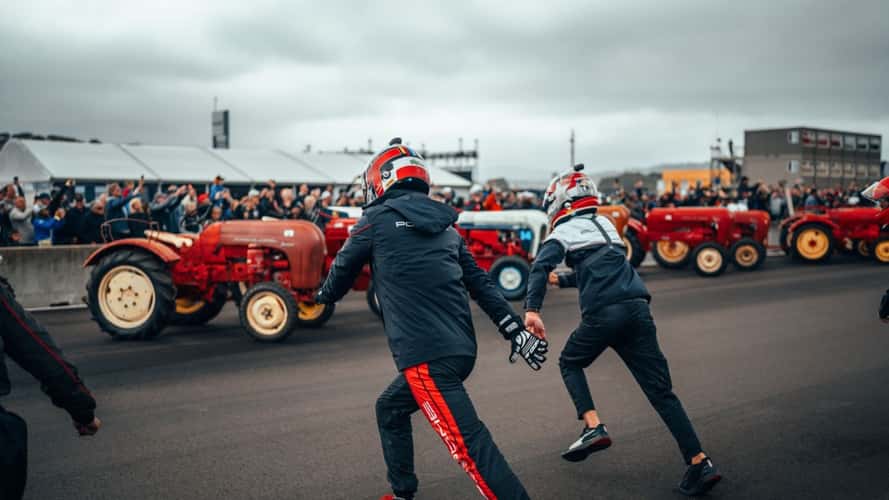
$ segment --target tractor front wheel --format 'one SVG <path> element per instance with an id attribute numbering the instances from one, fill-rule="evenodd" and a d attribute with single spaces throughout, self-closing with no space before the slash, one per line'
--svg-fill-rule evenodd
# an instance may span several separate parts
<path id="1" fill-rule="evenodd" d="M 742 238 L 733 245 L 730 250 L 732 261 L 736 268 L 743 271 L 750 271 L 758 269 L 764 262 L 766 255 L 766 249 L 762 244 L 750 238 Z"/>
<path id="2" fill-rule="evenodd" d="M 259 342 L 277 342 L 282 341 L 290 335 L 295 325 L 298 312 L 298 305 L 291 292 L 279 284 L 271 282 L 262 282 L 248 289 L 241 300 L 239 310 L 240 319 L 242 326 L 250 337 Z"/>
<path id="3" fill-rule="evenodd" d="M 889 237 L 885 236 L 875 242 L 872 246 L 872 254 L 874 259 L 878 262 L 882 264 L 889 264 Z"/>
<path id="4" fill-rule="evenodd" d="M 88 305 L 92 316 L 102 330 L 115 339 L 146 339 L 156 337 L 165 326 L 174 309 L 174 288 L 170 270 L 156 256 L 140 250 L 122 249 L 104 256 L 92 270 L 87 285 Z"/>
<path id="5" fill-rule="evenodd" d="M 526 260 L 515 256 L 505 256 L 494 262 L 489 271 L 490 276 L 495 285 L 506 299 L 511 301 L 520 300 L 525 296 L 530 267 Z"/>
<path id="6" fill-rule="evenodd" d="M 871 245 L 865 240 L 859 240 L 855 242 L 855 249 L 860 256 L 866 258 L 872 256 L 871 249 Z"/>
<path id="7" fill-rule="evenodd" d="M 653 248 L 653 255 L 658 264 L 662 267 L 669 269 L 678 269 L 687 265 L 690 259 L 691 254 L 689 245 L 681 241 L 676 241 L 658 240 Z"/>
<path id="8" fill-rule="evenodd" d="M 693 258 L 695 270 L 700 276 L 709 277 L 713 277 L 721 275 L 726 269 L 728 262 L 725 251 L 723 247 L 713 242 L 706 242 L 696 247 Z"/>
<path id="9" fill-rule="evenodd" d="M 808 262 L 819 262 L 828 260 L 833 252 L 835 244 L 833 237 L 825 227 L 819 224 L 805 224 L 794 231 L 792 238 L 792 246 L 794 255 Z"/>
<path id="10" fill-rule="evenodd" d="M 319 304 L 308 302 L 298 302 L 298 313 L 296 319 L 297 325 L 304 328 L 318 328 L 324 325 L 333 315 L 335 308 L 335 304 Z"/>

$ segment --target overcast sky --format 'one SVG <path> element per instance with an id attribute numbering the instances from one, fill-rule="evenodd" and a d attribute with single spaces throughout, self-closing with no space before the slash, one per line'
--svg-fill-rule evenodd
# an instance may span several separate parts
<path id="1" fill-rule="evenodd" d="M 592 168 L 609 169 L 669 162 L 707 161 L 709 145 L 717 134 L 743 142 L 743 129 L 800 125 L 842 128 L 889 135 L 889 3 L 885 0 L 841 1 L 566 1 L 386 2 L 151 1 L 63 2 L 32 0 L 11 4 L 0 13 L 0 130 L 58 133 L 113 142 L 209 145 L 213 95 L 232 113 L 232 146 L 300 150 L 310 142 L 315 150 L 365 146 L 370 137 L 377 146 L 395 135 L 432 150 L 456 149 L 457 137 L 480 140 L 482 175 L 534 179 L 568 166 L 568 138 L 573 127 L 577 135 L 577 158 Z"/>

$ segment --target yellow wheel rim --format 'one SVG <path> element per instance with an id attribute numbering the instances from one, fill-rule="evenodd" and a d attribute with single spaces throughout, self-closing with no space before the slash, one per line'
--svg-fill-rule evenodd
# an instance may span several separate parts
<path id="1" fill-rule="evenodd" d="M 632 246 L 629 240 L 625 235 L 622 239 L 622 240 L 624 244 L 625 248 L 626 257 L 628 261 L 632 260 L 633 252 Z"/>
<path id="2" fill-rule="evenodd" d="M 796 250 L 798 254 L 807 260 L 818 260 L 824 257 L 830 249 L 830 242 L 829 237 L 825 231 L 819 228 L 808 228 L 801 231 L 797 237 Z"/>
<path id="3" fill-rule="evenodd" d="M 749 267 L 754 266 L 758 258 L 758 252 L 753 245 L 740 245 L 735 252 L 735 261 L 743 267 Z"/>
<path id="4" fill-rule="evenodd" d="M 711 248 L 705 248 L 698 253 L 697 256 L 696 261 L 698 268 L 707 273 L 713 273 L 720 269 L 724 259 L 718 250 Z"/>
<path id="5" fill-rule="evenodd" d="M 661 258 L 665 261 L 672 264 L 677 264 L 683 261 L 687 256 L 689 252 L 689 247 L 686 243 L 679 241 L 664 241 L 662 240 L 657 242 L 657 251 Z"/>
<path id="6" fill-rule="evenodd" d="M 298 305 L 298 318 L 303 321 L 311 321 L 320 317 L 324 313 L 326 305 L 322 304 L 316 304 L 305 302 L 300 302 Z"/>
<path id="7" fill-rule="evenodd" d="M 151 316 L 155 307 L 155 299 L 154 286 L 147 274 L 137 267 L 125 265 L 113 268 L 104 275 L 99 285 L 98 294 L 99 308 L 105 319 L 118 328 L 127 329 L 137 328 L 146 322 Z"/>
<path id="8" fill-rule="evenodd" d="M 874 247 L 873 251 L 876 258 L 879 262 L 884 263 L 889 263 L 889 240 L 885 240 L 877 243 Z"/>
<path id="9" fill-rule="evenodd" d="M 279 334 L 286 326 L 288 319 L 288 312 L 283 300 L 276 294 L 272 292 L 261 292 L 251 297 L 246 309 L 247 320 L 253 330 L 261 335 L 273 336 Z"/>
<path id="10" fill-rule="evenodd" d="M 176 305 L 176 313 L 182 315 L 188 315 L 196 313 L 203 308 L 206 303 L 204 300 L 187 296 L 177 297 L 175 301 Z"/>

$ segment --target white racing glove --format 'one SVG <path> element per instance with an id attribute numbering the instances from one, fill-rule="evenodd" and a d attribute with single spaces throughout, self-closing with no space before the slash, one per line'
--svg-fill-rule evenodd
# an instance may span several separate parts
<path id="1" fill-rule="evenodd" d="M 539 370 L 546 359 L 545 355 L 548 351 L 548 345 L 547 341 L 540 339 L 524 329 L 511 338 L 511 353 L 509 357 L 510 363 L 515 363 L 518 358 L 522 357 L 529 366 L 535 371 Z"/>

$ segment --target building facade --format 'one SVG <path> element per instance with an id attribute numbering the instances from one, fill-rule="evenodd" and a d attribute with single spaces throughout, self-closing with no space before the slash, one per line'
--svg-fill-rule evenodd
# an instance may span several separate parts
<path id="1" fill-rule="evenodd" d="M 781 181 L 795 182 L 800 180 L 807 185 L 819 187 L 848 186 L 854 184 L 860 187 L 881 178 L 881 135 L 802 127 L 745 131 L 743 174 L 753 181 L 762 180 L 773 185 Z"/>

